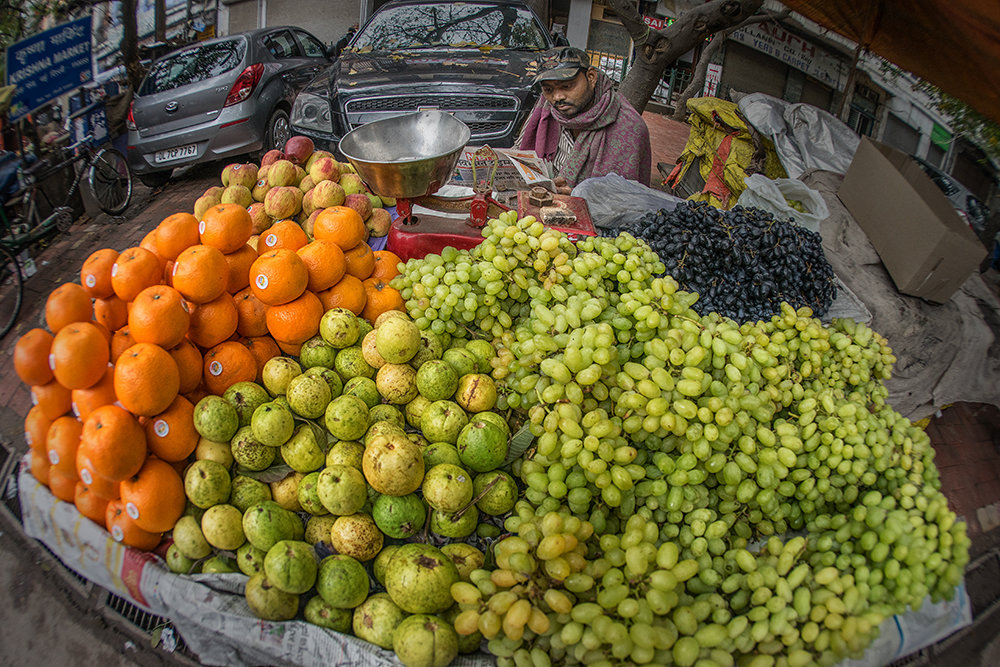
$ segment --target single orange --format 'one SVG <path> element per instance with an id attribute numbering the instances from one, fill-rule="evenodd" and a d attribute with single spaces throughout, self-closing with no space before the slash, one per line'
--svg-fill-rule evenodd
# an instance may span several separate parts
<path id="1" fill-rule="evenodd" d="M 198 387 L 202 379 L 202 354 L 196 345 L 189 339 L 185 338 L 175 347 L 167 350 L 177 365 L 180 378 L 179 393 L 186 394 Z"/>
<path id="2" fill-rule="evenodd" d="M 49 486 L 49 470 L 51 466 L 48 461 L 46 453 L 37 451 L 32 449 L 30 453 L 30 472 L 42 485 Z"/>
<path id="3" fill-rule="evenodd" d="M 104 248 L 94 252 L 85 260 L 81 268 L 81 284 L 92 298 L 101 299 L 109 297 L 114 293 L 111 281 L 111 272 L 115 262 L 119 255 L 118 251 L 110 248 Z"/>
<path id="4" fill-rule="evenodd" d="M 352 275 L 362 280 L 364 280 L 371 276 L 373 270 L 375 265 L 375 260 L 370 246 L 367 243 L 363 242 L 353 248 L 344 252 L 345 260 L 347 267 L 347 274 Z"/>
<path id="5" fill-rule="evenodd" d="M 113 294 L 106 298 L 95 299 L 93 306 L 94 314 L 94 321 L 99 322 L 110 331 L 114 332 L 127 324 L 128 316 L 128 304 Z"/>
<path id="6" fill-rule="evenodd" d="M 229 293 L 224 293 L 211 302 L 189 306 L 191 310 L 191 322 L 188 334 L 189 339 L 201 348 L 206 349 L 214 346 L 230 338 L 236 331 L 239 318 L 234 299 Z"/>
<path id="7" fill-rule="evenodd" d="M 267 329 L 276 341 L 294 344 L 301 344 L 318 333 L 320 321 L 325 311 L 322 302 L 313 292 L 307 290 L 298 298 L 286 304 L 269 307 L 266 314 Z"/>
<path id="8" fill-rule="evenodd" d="M 76 417 L 64 416 L 53 421 L 50 426 L 46 438 L 46 453 L 52 468 L 76 478 L 76 453 L 81 441 L 83 425 Z"/>
<path id="9" fill-rule="evenodd" d="M 354 276 L 347 274 L 334 286 L 317 294 L 325 310 L 336 308 L 345 308 L 357 315 L 361 315 L 366 304 L 367 296 L 361 280 Z"/>
<path id="10" fill-rule="evenodd" d="M 105 524 L 107 504 L 110 500 L 102 498 L 96 494 L 86 485 L 81 481 L 76 482 L 74 503 L 82 515 L 98 524 L 103 528 Z"/>
<path id="11" fill-rule="evenodd" d="M 398 266 L 404 262 L 394 253 L 388 250 L 380 250 L 373 252 L 375 262 L 371 277 L 380 279 L 387 283 L 400 273 Z"/>
<path id="12" fill-rule="evenodd" d="M 168 260 L 167 258 L 159 254 L 157 240 L 157 229 L 153 227 L 143 238 L 140 242 L 139 247 L 149 251 L 155 256 L 162 272 Z"/>
<path id="13" fill-rule="evenodd" d="M 43 453 L 47 451 L 46 444 L 47 431 L 53 420 L 46 417 L 41 407 L 36 405 L 29 409 L 24 421 L 24 434 L 25 440 L 32 451 L 37 450 Z"/>
<path id="14" fill-rule="evenodd" d="M 125 503 L 119 498 L 108 503 L 106 511 L 105 524 L 108 531 L 114 540 L 132 548 L 144 551 L 151 551 L 158 546 L 162 538 L 162 534 L 149 532 L 139 528 L 126 512 Z"/>
<path id="15" fill-rule="evenodd" d="M 116 363 L 114 369 L 114 388 L 119 401 L 124 408 L 136 415 L 151 416 L 158 414 L 167 408 L 178 394 L 180 380 L 177 365 L 169 353 L 161 347 L 150 343 L 136 343 L 122 354 Z"/>
<path id="16" fill-rule="evenodd" d="M 110 361 L 115 364 L 123 352 L 136 343 L 130 332 L 129 328 L 127 324 L 114 331 L 111 342 L 111 354 Z"/>
<path id="17" fill-rule="evenodd" d="M 106 368 L 103 378 L 91 387 L 80 389 L 75 389 L 71 391 L 72 410 L 75 415 L 82 420 L 86 419 L 93 410 L 104 405 L 113 404 L 117 399 L 114 389 L 113 380 L 113 367 L 109 364 Z"/>
<path id="18" fill-rule="evenodd" d="M 77 475 L 88 487 L 93 493 L 106 500 L 113 500 L 119 498 L 120 482 L 106 478 L 94 472 L 94 466 L 88 455 L 82 438 L 81 445 L 77 450 L 76 463 Z"/>
<path id="19" fill-rule="evenodd" d="M 257 361 L 251 352 L 242 344 L 236 341 L 226 341 L 209 349 L 204 355 L 203 370 L 203 380 L 208 391 L 219 396 L 234 383 L 242 381 L 252 381 L 256 379 L 257 371 Z"/>
<path id="20" fill-rule="evenodd" d="M 250 271 L 250 286 L 255 296 L 262 302 L 271 306 L 287 303 L 299 297 L 305 291 L 308 284 L 308 271 L 304 262 L 294 251 L 286 249 L 278 249 L 265 252 L 252 264 Z"/>
<path id="21" fill-rule="evenodd" d="M 199 303 L 206 303 L 213 300 L 226 291 L 229 275 L 229 266 L 222 251 L 214 247 L 200 244 L 186 249 L 179 254 L 173 266 L 171 277 L 171 285 L 190 302 Z"/>
<path id="22" fill-rule="evenodd" d="M 262 336 L 268 333 L 265 317 L 268 306 L 258 299 L 250 288 L 246 287 L 235 294 L 234 298 L 238 316 L 237 332 L 242 336 Z"/>
<path id="23" fill-rule="evenodd" d="M 164 461 L 171 462 L 183 461 L 194 451 L 199 439 L 199 435 L 193 424 L 194 405 L 182 396 L 177 396 L 166 410 L 148 420 L 144 426 L 148 448 L 151 453 Z"/>
<path id="24" fill-rule="evenodd" d="M 75 499 L 75 489 L 78 479 L 75 473 L 69 473 L 50 466 L 48 472 L 48 484 L 50 490 L 55 497 L 66 502 L 73 503 Z"/>
<path id="25" fill-rule="evenodd" d="M 306 233 L 298 223 L 293 220 L 285 219 L 274 223 L 270 228 L 262 233 L 258 249 L 260 254 L 274 249 L 283 248 L 296 251 L 310 242 Z"/>
<path id="26" fill-rule="evenodd" d="M 71 390 L 60 384 L 57 380 L 53 380 L 43 385 L 36 385 L 31 387 L 31 398 L 33 405 L 39 406 L 45 416 L 50 420 L 54 420 L 70 411 L 71 407 Z"/>
<path id="27" fill-rule="evenodd" d="M 110 358 L 110 350 L 107 340 L 98 328 L 90 322 L 77 322 L 64 327 L 55 335 L 51 348 L 49 358 L 55 379 L 67 389 L 82 389 L 94 385 L 103 377 Z"/>
<path id="28" fill-rule="evenodd" d="M 358 212 L 351 208 L 344 206 L 326 207 L 315 219 L 313 230 L 314 239 L 333 241 L 345 251 L 355 247 L 366 239 L 367 233 L 363 220 Z"/>
<path id="29" fill-rule="evenodd" d="M 135 474 L 142 466 L 147 456 L 147 448 L 145 432 L 135 417 L 126 410 L 116 405 L 106 405 L 94 410 L 84 422 L 80 447 L 77 459 L 77 471 L 83 481 L 89 485 L 94 483 L 94 476 L 113 481 L 121 481 Z"/>
<path id="30" fill-rule="evenodd" d="M 163 268 L 160 258 L 151 251 L 141 247 L 132 247 L 123 251 L 116 260 L 112 268 L 112 286 L 115 294 L 124 301 L 131 301 L 145 288 L 162 282 Z"/>
<path id="31" fill-rule="evenodd" d="M 226 203 L 214 206 L 205 211 L 199 224 L 200 240 L 202 244 L 214 247 L 225 253 L 234 252 L 247 243 L 253 232 L 253 223 L 249 213 L 245 208 L 237 204 Z"/>
<path id="32" fill-rule="evenodd" d="M 142 290 L 132 303 L 128 316 L 128 325 L 133 339 L 139 343 L 152 343 L 165 348 L 171 348 L 177 345 L 187 333 L 190 323 L 190 316 L 183 298 L 178 290 L 166 285 L 155 285 Z"/>
<path id="33" fill-rule="evenodd" d="M 52 291 L 46 299 L 44 314 L 46 324 L 53 335 L 66 325 L 76 322 L 85 322 L 92 319 L 93 309 L 90 295 L 83 287 L 74 283 L 64 283 Z"/>
<path id="34" fill-rule="evenodd" d="M 373 323 L 380 314 L 392 310 L 405 311 L 405 305 L 400 293 L 381 279 L 370 278 L 362 282 L 366 292 L 366 304 L 362 313 L 363 317 Z"/>
<path id="35" fill-rule="evenodd" d="M 276 341 L 276 343 L 283 354 L 296 357 L 300 354 L 302 343 L 293 343 L 282 341 Z"/>
<path id="36" fill-rule="evenodd" d="M 41 328 L 33 328 L 20 337 L 14 347 L 13 358 L 14 369 L 19 378 L 27 385 L 42 385 L 52 380 L 53 374 L 49 364 L 49 355 L 53 339 L 53 335 Z"/>
<path id="37" fill-rule="evenodd" d="M 142 467 L 136 474 L 121 482 L 120 491 L 126 512 L 139 528 L 154 533 L 170 530 L 183 513 L 186 501 L 184 484 L 179 474 L 170 464 L 154 457 L 148 457 Z"/>
<path id="38" fill-rule="evenodd" d="M 158 254 L 168 260 L 174 260 L 184 250 L 189 247 L 200 243 L 200 237 L 198 229 L 199 223 L 196 217 L 189 213 L 179 212 L 171 215 L 160 222 L 156 229 L 156 245 Z"/>
<path id="39" fill-rule="evenodd" d="M 307 289 L 314 292 L 326 290 L 336 284 L 346 274 L 347 266 L 344 253 L 338 245 L 332 241 L 316 240 L 299 249 L 297 253 L 306 266 L 308 273 Z"/>
<path id="40" fill-rule="evenodd" d="M 234 295 L 249 286 L 249 271 L 252 264 L 258 256 L 257 252 L 250 244 L 246 244 L 239 249 L 233 252 L 224 255 L 228 266 L 228 275 L 226 291 Z"/>

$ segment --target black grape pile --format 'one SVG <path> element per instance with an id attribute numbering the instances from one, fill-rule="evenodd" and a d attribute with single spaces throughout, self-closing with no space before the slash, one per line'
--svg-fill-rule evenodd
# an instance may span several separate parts
<path id="1" fill-rule="evenodd" d="M 686 202 L 670 212 L 663 210 L 649 214 L 616 230 L 644 239 L 659 256 L 666 269 L 685 291 L 699 293 L 699 298 L 693 307 L 701 316 L 713 311 L 739 322 L 765 320 L 780 312 L 783 300 L 796 308 L 808 306 L 818 318 L 825 315 L 836 296 L 834 273 L 823 252 L 820 235 L 797 225 L 774 219 L 772 215 L 762 210 L 737 206 L 727 212 L 702 202 Z"/>

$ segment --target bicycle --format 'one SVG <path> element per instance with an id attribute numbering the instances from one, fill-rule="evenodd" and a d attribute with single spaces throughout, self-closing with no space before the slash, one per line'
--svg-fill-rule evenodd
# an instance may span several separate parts
<path id="1" fill-rule="evenodd" d="M 102 211 L 113 216 L 121 214 L 129 204 L 133 188 L 131 172 L 124 156 L 113 148 L 94 149 L 89 135 L 62 150 L 54 164 L 40 162 L 18 172 L 23 188 L 4 203 L 0 218 L 4 228 L 0 241 L 0 336 L 6 335 L 17 320 L 23 298 L 23 271 L 16 255 L 33 244 L 55 234 L 67 232 L 74 221 L 72 201 L 86 174 L 86 186 Z M 74 167 L 74 179 L 61 205 L 55 206 L 39 183 L 70 165 Z M 50 212 L 43 217 L 40 208 L 42 198 Z M 7 210 L 17 210 L 21 213 L 10 220 Z"/>

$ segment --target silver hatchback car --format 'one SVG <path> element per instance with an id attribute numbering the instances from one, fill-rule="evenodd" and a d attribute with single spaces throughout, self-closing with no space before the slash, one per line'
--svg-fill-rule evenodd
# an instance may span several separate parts
<path id="1" fill-rule="evenodd" d="M 281 148 L 290 136 L 289 113 L 297 93 L 332 63 L 330 50 L 311 34 L 297 27 L 283 26 L 255 30 L 196 43 L 173 52 L 155 61 L 138 89 L 128 115 L 128 162 L 133 171 L 144 184 L 155 187 L 166 182 L 175 168 L 191 164 Z"/>

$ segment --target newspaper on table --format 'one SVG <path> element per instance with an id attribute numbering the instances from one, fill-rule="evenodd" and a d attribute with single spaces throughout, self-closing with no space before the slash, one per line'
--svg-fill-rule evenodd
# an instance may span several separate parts
<path id="1" fill-rule="evenodd" d="M 258 664 L 295 667 L 337 667 L 343 665 L 367 667 L 396 667 L 401 664 L 392 651 L 381 649 L 365 641 L 299 620 L 279 622 L 267 621 L 254 617 L 242 593 L 247 577 L 242 574 L 204 574 L 181 576 L 170 571 L 158 555 L 133 549 L 114 541 L 106 530 L 81 515 L 74 505 L 57 499 L 31 475 L 29 468 L 30 455 L 20 461 L 17 479 L 24 533 L 46 545 L 66 566 L 96 584 L 154 614 L 169 619 L 203 665 L 239 667 Z M 880 627 L 881 633 L 861 660 L 842 660 L 841 667 L 873 667 L 887 664 L 947 636 L 972 622 L 970 602 L 963 583 L 951 601 L 932 604 L 928 598 L 920 609 L 886 619 Z M 495 663 L 493 657 L 483 652 L 460 656 L 451 663 L 454 667 L 486 667 Z"/>
<path id="2" fill-rule="evenodd" d="M 524 150 L 509 148 L 491 148 L 497 157 L 496 170 L 492 180 L 492 190 L 496 192 L 506 192 L 528 190 L 536 186 L 541 186 L 554 191 L 554 187 L 549 164 L 532 150 Z M 451 180 L 448 184 L 473 188 L 477 181 L 488 180 L 493 167 L 492 162 L 481 158 L 475 160 L 475 175 L 473 175 L 473 156 L 481 146 L 466 146 L 460 154 Z"/>

